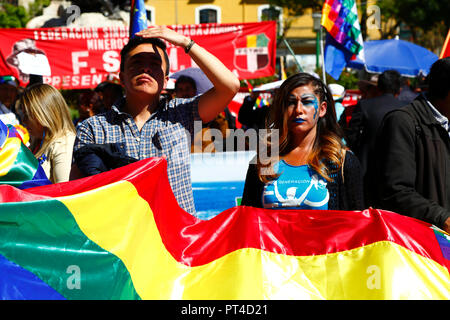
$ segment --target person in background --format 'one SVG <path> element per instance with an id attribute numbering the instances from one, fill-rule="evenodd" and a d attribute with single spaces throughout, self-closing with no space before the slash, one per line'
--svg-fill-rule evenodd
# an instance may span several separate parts
<path id="1" fill-rule="evenodd" d="M 414 92 L 411 88 L 411 83 L 409 79 L 405 77 L 402 77 L 401 82 L 400 92 L 397 98 L 405 104 L 407 104 L 413 101 L 418 95 L 418 93 Z"/>
<path id="2" fill-rule="evenodd" d="M 213 137 L 210 129 L 216 129 L 220 131 L 222 143 L 222 147 L 227 134 L 227 129 L 229 129 L 228 122 L 224 115 L 219 113 L 214 120 L 202 125 L 202 130 L 196 133 L 193 138 L 191 145 L 191 152 L 195 153 L 198 152 L 209 152 L 224 151 L 222 150 L 217 150 L 214 141 L 219 137 Z M 186 99 L 195 97 L 197 94 L 197 86 L 195 81 L 192 77 L 181 75 L 175 83 L 175 98 L 182 98 Z"/>
<path id="3" fill-rule="evenodd" d="M 348 146 L 353 151 L 360 161 L 364 182 L 365 198 L 365 202 L 368 206 L 372 205 L 372 190 L 371 192 L 372 179 L 371 175 L 367 173 L 372 165 L 373 152 L 377 131 L 385 114 L 392 110 L 397 109 L 404 105 L 397 97 L 400 91 L 400 74 L 394 70 L 387 70 L 378 77 L 377 87 L 379 94 L 378 96 L 361 100 L 356 106 L 353 112 L 345 138 Z"/>
<path id="4" fill-rule="evenodd" d="M 337 124 L 333 98 L 330 91 L 321 80 L 307 73 L 299 73 L 285 80 L 275 95 L 268 119 L 267 128 L 279 133 L 278 140 L 274 141 L 270 137 L 266 142 L 268 159 L 264 159 L 259 149 L 255 165 L 253 159 L 247 172 L 241 205 L 277 209 L 312 209 L 335 210 L 364 210 L 362 180 L 358 159 L 343 145 L 341 129 Z"/>
<path id="5" fill-rule="evenodd" d="M 198 94 L 197 85 L 193 78 L 185 75 L 181 75 L 176 81 L 174 87 L 174 97 L 179 98 L 192 98 Z M 223 131 L 224 136 L 226 132 L 223 130 L 230 129 L 236 129 L 236 119 L 227 107 L 225 107 L 224 111 L 218 115 L 216 119 L 218 123 L 216 124 L 212 124 L 214 128 L 217 128 Z"/>
<path id="6" fill-rule="evenodd" d="M 19 124 L 19 120 L 16 114 L 15 105 L 18 95 L 18 83 L 13 76 L 4 76 L 0 78 L 0 119 L 4 124 L 17 125 Z"/>
<path id="7" fill-rule="evenodd" d="M 100 94 L 95 91 L 91 90 L 87 90 L 79 94 L 79 100 L 78 107 L 79 117 L 73 121 L 77 128 L 81 123 L 83 121 L 97 114 L 99 114 L 105 111 L 105 108 L 102 101 Z"/>
<path id="8" fill-rule="evenodd" d="M 449 123 L 450 115 L 450 57 L 438 60 L 432 65 L 428 77 L 429 92 L 420 95 L 411 103 L 399 109 L 389 112 L 383 119 L 376 142 L 374 183 L 377 196 L 375 205 L 380 208 L 389 210 L 433 224 L 447 232 L 450 232 L 450 127 Z"/>
<path id="9" fill-rule="evenodd" d="M 176 80 L 175 85 L 175 97 L 178 98 L 191 98 L 197 95 L 197 88 L 196 83 L 194 79 L 188 76 L 182 75 Z"/>
<path id="10" fill-rule="evenodd" d="M 361 93 L 361 100 L 373 98 L 379 95 L 379 92 L 377 87 L 378 79 L 379 75 L 371 75 L 369 80 L 359 80 L 357 84 L 359 89 Z"/>
<path id="11" fill-rule="evenodd" d="M 119 80 L 112 77 L 109 77 L 107 80 L 101 83 L 96 87 L 94 91 L 98 93 L 103 104 L 104 111 L 110 110 L 113 104 L 118 100 L 123 97 L 124 92 L 123 91 L 123 87 L 120 85 Z"/>
<path id="12" fill-rule="evenodd" d="M 43 83 L 43 77 L 42 75 L 30 74 L 29 77 L 29 81 L 27 85 L 27 87 L 28 87 L 35 84 L 39 83 Z"/>
<path id="13" fill-rule="evenodd" d="M 372 98 L 378 96 L 379 94 L 377 86 L 378 75 L 372 75 L 369 80 L 359 80 L 357 84 L 361 95 L 358 101 L 358 103 L 363 100 Z M 340 125 L 344 132 L 344 137 L 345 137 L 352 133 L 349 129 L 349 123 L 351 119 L 353 112 L 357 105 L 347 106 L 341 116 L 338 120 L 339 125 Z"/>
<path id="14" fill-rule="evenodd" d="M 47 84 L 35 84 L 26 88 L 23 92 L 19 101 L 19 107 L 22 119 L 32 138 L 32 143 L 31 148 L 35 156 L 39 161 L 47 176 L 52 183 L 56 183 L 68 181 L 72 162 L 72 152 L 76 134 L 74 126 L 71 119 L 69 109 L 63 97 L 58 90 Z"/>
<path id="15" fill-rule="evenodd" d="M 248 129 L 252 128 L 256 130 L 260 129 L 264 129 L 266 124 L 266 118 L 268 114 L 269 110 L 269 105 L 264 105 L 260 107 L 256 106 L 255 104 L 260 94 L 259 92 L 252 91 L 249 95 L 245 97 L 242 105 L 239 110 L 238 117 L 238 121 Z"/>

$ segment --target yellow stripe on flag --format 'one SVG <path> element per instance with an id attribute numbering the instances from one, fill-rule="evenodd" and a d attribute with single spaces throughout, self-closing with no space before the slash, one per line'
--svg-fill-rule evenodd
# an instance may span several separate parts
<path id="1" fill-rule="evenodd" d="M 21 139 L 14 137 L 12 138 L 7 138 L 4 144 L 0 150 L 0 176 L 5 176 L 9 172 L 15 161 L 21 146 Z"/>
<path id="2" fill-rule="evenodd" d="M 444 286 L 450 282 L 448 270 L 434 261 L 412 252 L 401 246 L 387 241 L 382 241 L 354 249 L 330 254 L 298 257 L 268 252 L 259 249 L 245 248 L 230 253 L 205 265 L 190 267 L 176 261 L 165 248 L 155 222 L 152 211 L 147 202 L 141 198 L 131 182 L 121 181 L 95 190 L 72 196 L 58 198 L 71 211 L 82 231 L 92 240 L 104 249 L 118 256 L 129 270 L 136 290 L 142 299 L 360 299 L 450 299 L 449 288 Z"/>

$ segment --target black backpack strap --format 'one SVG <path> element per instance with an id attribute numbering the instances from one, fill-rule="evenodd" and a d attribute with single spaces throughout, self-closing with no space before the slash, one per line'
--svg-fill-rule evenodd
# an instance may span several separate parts
<path id="1" fill-rule="evenodd" d="M 423 130 L 418 121 L 416 113 L 413 113 L 408 106 L 400 109 L 401 110 L 405 112 L 412 118 L 415 128 L 415 133 L 416 139 L 422 136 L 423 132 Z M 415 100 L 412 105 L 412 107 L 416 106 L 414 104 Z"/>

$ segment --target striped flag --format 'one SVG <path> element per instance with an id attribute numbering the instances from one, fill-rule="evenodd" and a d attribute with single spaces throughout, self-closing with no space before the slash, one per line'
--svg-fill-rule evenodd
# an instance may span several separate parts
<path id="1" fill-rule="evenodd" d="M 209 220 L 201 220 L 180 209 L 169 185 L 165 159 L 151 158 L 80 180 L 23 190 L 4 185 L 0 187 L 0 257 L 0 299 L 212 299 L 217 300 L 246 299 L 450 299 L 450 269 L 449 236 L 426 223 L 390 212 L 372 209 L 358 212 L 308 210 L 274 210 L 239 207 L 232 208 Z"/>
<path id="2" fill-rule="evenodd" d="M 144 0 L 132 0 L 131 2 L 130 17 L 130 22 L 129 33 L 130 39 L 134 37 L 135 33 L 148 28 L 147 18 L 146 11 L 144 3 Z"/>
<path id="3" fill-rule="evenodd" d="M 358 57 L 361 61 L 365 61 L 363 47 L 363 42 L 355 0 L 326 0 L 323 7 L 321 24 L 327 31 L 324 56 L 326 72 L 330 74 L 334 79 L 338 79 L 342 71 L 349 61 Z"/>
<path id="4" fill-rule="evenodd" d="M 37 160 L 29 149 L 25 145 L 23 139 L 27 140 L 29 137 L 26 129 L 20 126 L 16 130 L 15 126 L 7 125 L 0 121 L 0 184 L 7 184 L 22 189 L 43 185 L 51 184 L 44 171 Z"/>

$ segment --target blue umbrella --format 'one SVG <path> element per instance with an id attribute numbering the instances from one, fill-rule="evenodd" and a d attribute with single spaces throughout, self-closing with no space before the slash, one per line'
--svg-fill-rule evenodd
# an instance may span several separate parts
<path id="1" fill-rule="evenodd" d="M 420 74 L 427 75 L 431 66 L 439 57 L 433 53 L 422 47 L 407 41 L 396 39 L 388 40 L 376 40 L 364 42 L 365 65 L 361 60 L 357 59 L 349 62 L 347 67 L 361 69 L 365 67 L 368 72 L 375 73 L 381 73 L 387 70 L 397 70 L 403 76 L 414 77 Z"/>

